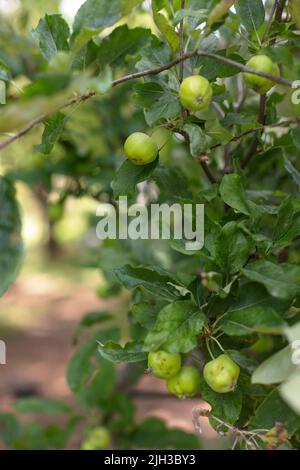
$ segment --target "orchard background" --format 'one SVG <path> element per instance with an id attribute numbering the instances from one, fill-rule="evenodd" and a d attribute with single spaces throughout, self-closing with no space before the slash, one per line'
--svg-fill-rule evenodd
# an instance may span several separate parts
<path id="1" fill-rule="evenodd" d="M 98 448 L 133 449 L 199 449 L 207 446 L 207 435 L 220 437 L 209 446 L 237 449 L 298 449 L 300 445 L 300 375 L 299 371 L 300 309 L 300 220 L 299 113 L 300 1 L 246 0 L 88 0 L 84 2 L 54 1 L 0 1 L 0 77 L 1 83 L 0 154 L 0 337 L 7 346 L 7 365 L 0 365 L 0 438 L 2 447 L 15 449 Z M 96 208 L 101 201 L 117 205 L 118 197 L 126 195 L 131 203 L 205 204 L 205 243 L 202 251 L 186 252 L 184 240 L 106 240 L 100 243 L 96 236 Z M 124 142 L 135 131 L 147 134 L 157 149 L 145 165 L 125 159 Z M 57 393 L 58 375 L 63 367 L 71 396 Z M 167 407 L 186 417 L 181 430 L 170 419 Z M 149 398 L 152 417 L 145 415 L 140 397 Z M 196 88 L 183 91 L 185 80 L 193 75 Z M 166 409 L 165 420 L 157 417 L 157 399 Z M 170 360 L 167 370 L 157 359 L 157 350 Z M 46 379 L 41 390 L 36 386 L 43 375 Z M 46 350 L 47 362 L 38 362 Z"/>

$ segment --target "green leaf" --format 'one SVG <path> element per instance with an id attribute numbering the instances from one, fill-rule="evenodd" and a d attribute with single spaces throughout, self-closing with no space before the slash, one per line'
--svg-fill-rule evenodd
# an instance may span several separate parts
<path id="1" fill-rule="evenodd" d="M 128 195 L 134 193 L 137 184 L 148 179 L 150 177 L 157 166 L 159 160 L 158 158 L 149 164 L 145 165 L 136 165 L 131 162 L 127 160 L 122 164 L 116 173 L 111 185 L 114 193 L 114 197 L 117 198 L 122 195 Z"/>
<path id="2" fill-rule="evenodd" d="M 173 91 L 167 89 L 163 89 L 161 95 L 158 100 L 153 102 L 149 108 L 145 109 L 145 119 L 148 125 L 151 126 L 162 119 L 169 119 L 173 117 L 178 115 L 180 111 L 180 104 L 178 98 L 178 94 Z"/>
<path id="3" fill-rule="evenodd" d="M 273 233 L 273 239 L 276 243 L 276 245 L 282 248 L 290 244 L 300 233 L 300 201 L 290 196 L 284 200 L 280 206 L 278 213 L 277 223 Z"/>
<path id="4" fill-rule="evenodd" d="M 250 215 L 250 210 L 248 204 L 246 200 L 245 191 L 242 183 L 242 179 L 239 175 L 235 174 L 230 174 L 228 175 L 224 175 L 219 188 L 220 194 L 224 202 L 235 210 L 242 213 L 246 215 Z"/>
<path id="5" fill-rule="evenodd" d="M 186 124 L 183 126 L 183 130 L 188 134 L 190 142 L 190 150 L 191 154 L 193 157 L 197 157 L 204 153 L 207 150 L 208 146 L 208 142 L 206 138 L 206 136 L 202 129 L 198 126 L 194 124 Z"/>
<path id="6" fill-rule="evenodd" d="M 300 174 L 296 168 L 293 165 L 290 160 L 286 157 L 284 157 L 284 165 L 286 170 L 292 177 L 297 186 L 300 186 Z"/>
<path id="7" fill-rule="evenodd" d="M 153 68 L 162 67 L 167 63 L 171 61 L 171 52 L 168 46 L 161 42 L 158 38 L 154 37 L 151 41 L 152 42 L 140 50 L 141 59 L 137 62 L 136 67 L 137 71 L 142 71 Z"/>
<path id="8" fill-rule="evenodd" d="M 153 328 L 158 314 L 161 309 L 165 303 L 164 301 L 162 302 L 157 302 L 153 305 L 149 303 L 143 302 L 138 303 L 133 305 L 130 312 L 134 320 L 144 328 L 149 329 Z"/>
<path id="9" fill-rule="evenodd" d="M 131 13 L 132 9 L 137 6 L 141 4 L 145 0 L 121 0 L 121 11 L 123 15 L 127 15 L 127 14 Z"/>
<path id="10" fill-rule="evenodd" d="M 286 380 L 297 370 L 297 366 L 293 364 L 292 359 L 292 354 L 293 352 L 290 346 L 288 346 L 283 349 L 270 357 L 259 366 L 254 372 L 251 379 L 253 384 L 263 384 L 267 385 L 274 384 L 278 384 Z"/>
<path id="11" fill-rule="evenodd" d="M 147 351 L 153 351 L 161 349 L 171 352 L 176 352 L 187 353 L 194 349 L 198 343 L 198 337 L 202 330 L 204 325 L 204 315 L 195 304 L 188 300 L 186 301 L 177 301 L 170 304 L 163 308 L 159 313 L 155 324 L 153 330 L 149 332 L 145 339 L 144 348 Z"/>
<path id="12" fill-rule="evenodd" d="M 69 27 L 65 20 L 61 16 L 57 14 L 53 15 L 48 15 L 46 14 L 44 18 L 41 18 L 37 27 L 33 32 L 34 37 L 36 37 L 39 42 L 39 46 L 42 54 L 45 59 L 49 61 L 58 51 L 69 51 L 69 46 L 68 42 L 70 33 Z"/>
<path id="13" fill-rule="evenodd" d="M 98 62 L 101 67 L 115 63 L 115 62 L 120 63 L 120 59 L 124 59 L 127 54 L 133 54 L 142 47 L 151 34 L 150 30 L 143 28 L 137 28 L 129 29 L 127 25 L 123 25 L 114 29 L 112 33 L 104 38 L 98 48 L 97 54 Z"/>
<path id="14" fill-rule="evenodd" d="M 152 294 L 156 297 L 160 297 L 170 301 L 174 300 L 180 296 L 180 284 L 178 280 L 169 273 L 160 268 L 152 266 L 134 266 L 126 265 L 121 268 L 115 270 L 115 273 L 120 282 L 128 289 L 134 289 L 138 287 L 141 287 Z"/>
<path id="15" fill-rule="evenodd" d="M 234 336 L 241 336 L 251 334 L 255 332 L 269 334 L 281 334 L 284 326 L 284 323 L 281 317 L 271 308 L 264 310 L 258 307 L 250 310 L 251 313 L 246 317 L 244 317 L 244 312 L 230 312 L 226 317 L 222 325 L 222 329 L 227 335 Z"/>
<path id="16" fill-rule="evenodd" d="M 211 139 L 212 140 L 212 144 L 220 144 L 224 145 L 229 142 L 232 138 L 233 137 L 231 133 L 221 125 L 219 119 L 210 119 L 205 122 L 205 130 L 207 134 Z"/>
<path id="17" fill-rule="evenodd" d="M 90 91 L 94 91 L 94 92 L 99 94 L 103 94 L 110 90 L 112 86 L 113 82 L 113 75 L 111 67 L 107 65 L 104 68 L 98 76 L 90 78 L 87 82 L 86 88 Z"/>
<path id="18" fill-rule="evenodd" d="M 291 130 L 291 135 L 296 148 L 298 149 L 296 150 L 300 150 L 300 130 L 299 128 L 295 128 Z"/>
<path id="19" fill-rule="evenodd" d="M 0 297 L 4 293 L 17 276 L 21 261 L 23 252 L 23 246 L 21 236 L 21 222 L 19 208 L 15 196 L 15 190 L 13 184 L 5 177 L 0 176 Z"/>
<path id="20" fill-rule="evenodd" d="M 157 27 L 169 44 L 173 52 L 177 52 L 179 48 L 179 37 L 174 28 L 168 21 L 164 15 L 160 11 L 159 0 L 152 0 L 152 8 L 154 21 Z"/>
<path id="21" fill-rule="evenodd" d="M 97 407 L 106 410 L 110 405 L 116 388 L 117 376 L 117 372 L 116 368 L 112 363 L 100 358 L 99 366 L 93 373 L 85 385 L 77 396 L 77 400 L 84 409 Z"/>
<path id="22" fill-rule="evenodd" d="M 285 324 L 281 316 L 289 307 L 289 302 L 276 300 L 271 297 L 263 286 L 255 283 L 247 283 L 240 287 L 238 298 L 229 309 L 229 311 L 221 322 L 222 328 L 225 333 L 229 335 L 237 335 L 239 336 L 251 334 L 254 332 L 273 334 L 280 334 Z"/>
<path id="23" fill-rule="evenodd" d="M 264 5 L 262 0 L 237 0 L 235 3 L 235 8 L 240 21 L 243 26 L 250 32 L 257 31 L 263 23 L 265 18 L 265 12 Z"/>
<path id="24" fill-rule="evenodd" d="M 249 279 L 264 285 L 268 291 L 273 297 L 285 299 L 293 298 L 295 296 L 300 293 L 300 266 L 286 263 L 278 264 L 268 261 L 261 260 L 250 264 L 245 268 L 243 270 L 243 274 Z"/>
<path id="25" fill-rule="evenodd" d="M 98 350 L 102 357 L 107 360 L 113 363 L 132 363 L 144 361 L 147 359 L 147 354 L 142 348 L 143 343 L 137 342 L 132 342 L 128 343 L 123 347 L 116 343 L 110 341 L 106 343 L 99 345 Z"/>
<path id="26" fill-rule="evenodd" d="M 93 312 L 88 312 L 80 321 L 76 328 L 73 338 L 74 341 L 76 342 L 81 333 L 84 329 L 89 328 L 97 324 L 103 323 L 113 319 L 113 318 L 112 314 L 110 314 L 104 311 L 91 311 Z"/>
<path id="27" fill-rule="evenodd" d="M 293 435 L 295 431 L 299 428 L 300 424 L 300 417 L 295 414 L 284 402 L 280 397 L 277 389 L 272 391 L 257 409 L 255 414 L 250 423 L 251 429 L 272 429 L 275 425 L 278 422 L 282 423 L 286 428 L 290 435 Z"/>
<path id="28" fill-rule="evenodd" d="M 49 117 L 43 122 L 45 127 L 42 137 L 42 144 L 35 146 L 36 150 L 44 154 L 50 154 L 55 144 L 58 140 L 63 130 L 66 116 L 62 112 L 57 112 L 57 113 Z"/>
<path id="29" fill-rule="evenodd" d="M 279 391 L 282 398 L 292 409 L 297 415 L 300 415 L 300 396 L 299 392 L 300 388 L 300 374 L 299 370 L 284 383 L 280 386 Z"/>
<path id="30" fill-rule="evenodd" d="M 211 413 L 216 417 L 226 422 L 233 424 L 237 421 L 240 415 L 242 407 L 242 394 L 240 390 L 225 394 L 220 394 L 213 391 L 207 384 L 201 375 L 201 398 L 209 404 L 212 408 Z M 219 423 L 217 422 L 211 416 L 210 421 L 213 427 L 217 427 Z"/>
<path id="31" fill-rule="evenodd" d="M 10 71 L 9 68 L 6 63 L 1 60 L 0 61 L 0 80 L 7 81 L 7 82 L 10 81 L 11 77 Z"/>
<path id="32" fill-rule="evenodd" d="M 240 72 L 237 67 L 216 61 L 206 57 L 200 57 L 195 59 L 195 63 L 197 67 L 201 67 L 201 75 L 202 75 L 212 82 L 219 78 L 224 78 L 233 76 Z M 243 63 L 243 59 L 237 54 L 227 54 L 227 50 L 217 51 L 217 54 L 223 57 L 226 57 L 239 63 Z"/>
<path id="33" fill-rule="evenodd" d="M 89 31 L 93 32 L 97 34 L 98 30 L 111 25 L 115 23 L 120 17 L 121 13 L 121 0 L 87 0 L 79 9 L 75 17 L 73 26 L 73 30 L 74 34 L 77 34 L 84 28 Z"/>
<path id="34" fill-rule="evenodd" d="M 157 418 L 146 418 L 143 422 L 136 424 L 134 428 L 131 431 L 128 437 L 128 446 L 132 449 L 160 449 L 164 450 L 173 449 L 183 450 L 188 449 L 199 449 L 200 445 L 198 437 L 194 434 L 185 432 L 179 429 L 174 429 L 167 428 L 165 422 Z"/>
<path id="35" fill-rule="evenodd" d="M 186 18 L 187 18 L 191 29 L 194 29 L 199 25 L 205 21 L 206 21 L 209 11 L 208 9 L 200 9 L 195 11 L 191 9 L 181 9 L 175 13 L 173 22 L 175 26 L 176 25 L 182 20 Z"/>
<path id="36" fill-rule="evenodd" d="M 82 387 L 84 387 L 94 367 L 91 360 L 97 351 L 99 342 L 104 342 L 110 340 L 118 340 L 119 333 L 117 329 L 113 328 L 114 329 L 101 330 L 94 333 L 89 340 L 78 349 L 69 363 L 67 371 L 67 381 L 70 388 L 73 393 L 78 393 Z"/>
<path id="37" fill-rule="evenodd" d="M 12 446 L 14 441 L 16 440 L 20 433 L 20 425 L 18 421 L 14 415 L 9 413 L 0 413 L 0 434 L 3 441 L 6 445 L 10 447 Z"/>
<path id="38" fill-rule="evenodd" d="M 69 405 L 62 401 L 57 400 L 43 399 L 32 397 L 20 399 L 14 403 L 14 407 L 17 412 L 24 414 L 43 414 L 51 416 L 65 414 L 70 413 L 71 409 Z"/>
<path id="39" fill-rule="evenodd" d="M 216 238 L 214 248 L 214 256 L 217 263 L 224 272 L 229 273 L 236 273 L 245 265 L 253 249 L 252 244 L 240 228 L 235 222 L 228 222 L 221 230 Z"/>

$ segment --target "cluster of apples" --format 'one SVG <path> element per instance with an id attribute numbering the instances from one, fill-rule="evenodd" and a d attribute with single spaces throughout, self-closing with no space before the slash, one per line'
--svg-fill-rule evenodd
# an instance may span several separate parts
<path id="1" fill-rule="evenodd" d="M 150 352 L 148 356 L 148 365 L 149 369 L 156 377 L 166 380 L 167 388 L 170 393 L 182 399 L 192 397 L 200 392 L 201 377 L 199 369 L 193 365 L 182 365 L 181 356 L 179 353 L 172 353 L 161 350 L 154 352 Z M 234 391 L 237 385 L 240 372 L 239 366 L 226 354 L 223 354 L 205 365 L 203 371 L 203 377 L 211 389 L 217 393 L 226 393 Z"/>
<path id="2" fill-rule="evenodd" d="M 179 92 L 179 98 L 183 107 L 191 113 L 206 110 L 211 102 L 213 94 L 213 90 L 209 81 L 204 77 L 200 75 L 194 75 L 186 78 L 182 81 Z M 127 157 L 133 164 L 140 165 L 145 165 L 151 163 L 156 159 L 159 152 L 158 146 L 153 138 L 144 133 L 139 132 L 135 132 L 127 138 L 124 146 L 124 150 Z M 253 69 L 276 77 L 280 75 L 279 67 L 266 55 L 255 55 L 248 61 L 246 65 Z M 244 77 L 247 84 L 258 93 L 263 94 L 270 90 L 274 84 L 272 81 L 264 77 L 248 73 L 244 73 Z"/>

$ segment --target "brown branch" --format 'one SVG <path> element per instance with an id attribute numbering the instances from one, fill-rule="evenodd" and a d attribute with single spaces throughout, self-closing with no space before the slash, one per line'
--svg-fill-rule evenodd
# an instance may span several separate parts
<path id="1" fill-rule="evenodd" d="M 213 184 L 217 182 L 216 178 L 214 176 L 210 170 L 207 164 L 208 157 L 204 155 L 197 156 L 197 160 L 200 164 L 203 170 L 211 184 Z M 174 132 L 179 134 L 183 136 L 187 144 L 190 144 L 190 138 L 187 132 L 181 129 L 177 128 L 170 129 Z"/>
<path id="2" fill-rule="evenodd" d="M 282 16 L 285 5 L 286 4 L 286 0 L 280 0 L 276 3 L 278 3 L 276 12 L 275 16 L 275 20 L 278 22 L 282 22 Z"/>
<path id="3" fill-rule="evenodd" d="M 300 125 L 300 118 L 298 118 L 294 120 L 288 120 L 276 123 L 266 125 L 250 129 L 247 130 L 233 137 L 228 143 L 228 144 L 239 141 L 241 139 L 246 136 L 254 133 L 263 131 L 267 128 L 285 127 L 294 124 Z M 215 144 L 208 149 L 208 151 L 211 151 L 223 145 L 223 144 L 219 143 Z"/>
<path id="4" fill-rule="evenodd" d="M 259 144 L 259 140 L 257 134 L 254 138 L 252 143 L 245 157 L 244 158 L 241 162 L 241 168 L 245 168 L 255 154 L 257 150 Z M 266 113 L 266 108 L 267 98 L 266 94 L 264 94 L 260 96 L 260 103 L 258 117 L 258 122 L 263 126 L 265 125 Z M 262 131 L 258 133 L 261 135 Z"/>
<path id="5" fill-rule="evenodd" d="M 275 12 L 279 11 L 278 10 L 278 8 L 279 0 L 275 0 L 271 11 L 270 14 L 267 24 L 261 39 L 261 41 L 262 45 L 265 41 L 269 33 Z"/>
<path id="6" fill-rule="evenodd" d="M 204 172 L 209 180 L 211 184 L 215 184 L 217 181 L 216 179 L 210 170 L 206 162 L 206 159 L 203 158 L 203 154 L 201 157 L 200 155 L 197 159 L 199 162 Z"/>
<path id="7" fill-rule="evenodd" d="M 7 139 L 0 143 L 0 150 L 4 149 L 4 148 L 12 143 L 30 131 L 32 128 L 41 123 L 48 117 L 49 117 L 49 114 L 43 114 L 32 121 L 15 134 Z M 94 92 L 90 92 L 90 93 L 69 99 L 60 109 L 67 107 L 73 104 L 77 104 L 85 101 L 92 97 L 97 93 Z"/>
<path id="8" fill-rule="evenodd" d="M 276 77 L 271 75 L 254 69 L 239 63 L 226 57 L 217 54 L 209 53 L 205 51 L 198 51 L 193 55 L 197 55 L 200 57 L 206 57 L 211 59 L 225 64 L 230 65 L 238 69 L 244 73 L 248 73 L 262 77 L 270 80 L 275 83 L 283 85 L 292 88 L 293 82 L 287 79 L 280 77 Z"/>
<path id="9" fill-rule="evenodd" d="M 175 59 L 171 62 L 163 66 L 126 75 L 112 82 L 113 87 L 126 82 L 146 76 L 156 75 L 171 68 L 184 61 L 189 59 L 194 56 L 198 55 L 200 57 L 206 57 L 216 61 L 230 65 L 236 68 L 242 72 L 253 74 L 271 80 L 276 83 L 287 86 L 292 88 L 293 82 L 281 77 L 276 77 L 256 70 L 217 54 L 210 53 L 200 50 L 196 50 L 191 52 L 183 54 L 182 56 Z M 49 114 L 46 114 L 39 117 L 30 122 L 13 136 L 6 140 L 0 143 L 0 150 L 1 150 L 25 134 L 34 127 L 46 119 Z M 58 109 L 62 109 L 73 104 L 83 102 L 96 95 L 95 91 L 71 99 Z"/>

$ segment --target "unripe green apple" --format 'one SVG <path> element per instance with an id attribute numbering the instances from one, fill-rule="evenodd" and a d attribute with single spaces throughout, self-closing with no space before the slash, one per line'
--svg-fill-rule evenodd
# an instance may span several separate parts
<path id="1" fill-rule="evenodd" d="M 191 365 L 187 365 L 182 367 L 178 373 L 173 377 L 167 380 L 167 387 L 169 392 L 174 395 L 182 399 L 194 396 L 196 394 L 200 391 L 200 374 L 198 370 L 195 366 Z"/>
<path id="2" fill-rule="evenodd" d="M 158 148 L 156 142 L 150 137 L 147 134 L 139 132 L 135 132 L 128 137 L 124 145 L 124 150 L 126 155 L 131 162 L 137 165 L 144 165 L 150 163 L 156 159 L 158 152 Z"/>
<path id="3" fill-rule="evenodd" d="M 226 354 L 222 354 L 217 358 L 207 363 L 204 368 L 203 373 L 204 379 L 211 389 L 218 393 L 226 393 L 234 391 L 236 387 L 240 373 L 240 369 L 238 365 Z"/>
<path id="4" fill-rule="evenodd" d="M 188 110 L 192 112 L 200 111 L 206 109 L 209 105 L 211 101 L 213 93 L 212 88 L 209 82 L 206 78 L 199 75 L 196 75 L 185 78 L 181 84 L 179 92 L 179 96 L 182 106 Z"/>
<path id="5" fill-rule="evenodd" d="M 81 450 L 101 450 L 106 449 L 109 447 L 111 440 L 110 434 L 108 430 L 104 427 L 96 427 L 91 431 L 89 432 L 87 437 L 83 442 L 81 446 Z"/>
<path id="6" fill-rule="evenodd" d="M 156 352 L 150 352 L 148 355 L 148 365 L 154 375 L 159 378 L 168 379 L 172 377 L 178 373 L 181 367 L 181 358 L 180 354 L 176 353 L 171 353 L 164 351 L 158 351 Z"/>
<path id="7" fill-rule="evenodd" d="M 273 62 L 268 56 L 264 55 L 256 55 L 249 60 L 246 65 L 247 66 L 258 71 L 262 72 L 278 77 L 280 76 L 280 71 L 278 65 Z M 270 80 L 260 76 L 248 73 L 244 73 L 244 77 L 247 84 L 256 91 L 261 94 L 267 93 L 274 85 L 274 82 Z"/>

